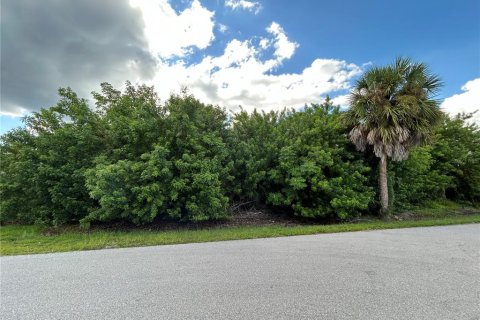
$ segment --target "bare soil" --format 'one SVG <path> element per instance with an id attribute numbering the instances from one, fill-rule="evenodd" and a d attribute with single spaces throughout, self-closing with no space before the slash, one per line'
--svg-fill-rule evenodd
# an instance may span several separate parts
<path id="1" fill-rule="evenodd" d="M 183 222 L 159 220 L 145 226 L 137 226 L 131 223 L 119 222 L 100 223 L 92 224 L 90 229 L 86 230 L 82 229 L 77 225 L 45 228 L 42 233 L 46 235 L 53 235 L 69 231 L 76 231 L 91 232 L 96 230 L 115 231 L 124 231 L 147 230 L 155 231 L 178 230 L 195 230 L 230 227 L 253 226 L 292 226 L 339 223 L 339 221 L 323 219 L 308 219 L 294 216 L 287 212 L 272 211 L 268 208 L 258 208 L 247 203 L 233 205 L 230 209 L 230 217 L 224 220 L 197 222 Z M 418 220 L 423 218 L 410 211 L 406 211 L 383 218 L 386 220 Z M 451 210 L 452 215 L 469 215 L 479 213 L 479 209 L 471 208 L 461 208 Z M 355 223 L 368 222 L 378 220 L 378 216 L 363 216 L 350 219 L 346 222 Z"/>

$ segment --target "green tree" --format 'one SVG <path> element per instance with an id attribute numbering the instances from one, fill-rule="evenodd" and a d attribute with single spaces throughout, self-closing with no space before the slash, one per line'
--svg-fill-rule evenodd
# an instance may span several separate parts
<path id="1" fill-rule="evenodd" d="M 467 201 L 477 203 L 480 201 L 480 129 L 478 125 L 468 122 L 472 115 L 459 114 L 455 117 L 451 118 L 447 116 L 443 117 L 442 124 L 437 128 L 432 146 L 431 152 L 434 168 L 450 178 L 450 183 L 445 189 L 445 196 L 450 199 L 458 201 Z"/>
<path id="2" fill-rule="evenodd" d="M 274 205 L 292 208 L 295 215 L 304 217 L 313 218 L 323 217 L 344 219 L 358 214 L 367 208 L 373 196 L 373 192 L 366 184 L 369 169 L 355 153 L 349 150 L 345 127 L 342 123 L 339 108 L 332 105 L 330 100 L 321 105 L 314 105 L 305 108 L 304 112 L 294 112 L 287 117 L 279 125 L 279 137 L 282 141 L 280 145 L 278 165 L 271 167 L 268 174 L 272 186 L 268 195 L 268 202 Z"/>
<path id="3" fill-rule="evenodd" d="M 380 160 L 379 167 L 379 195 L 382 215 L 387 213 L 389 205 L 387 175 L 387 159 L 391 158 L 398 161 L 407 159 L 410 148 L 423 142 L 432 135 L 435 127 L 442 118 L 442 113 L 439 109 L 437 100 L 432 98 L 442 85 L 437 75 L 432 75 L 424 63 L 415 63 L 405 58 L 398 58 L 394 64 L 382 67 L 372 67 L 359 79 L 350 95 L 350 109 L 346 112 L 344 117 L 346 124 L 352 128 L 349 134 L 350 139 L 360 151 L 365 151 L 369 146 Z"/>
<path id="4" fill-rule="evenodd" d="M 227 118 L 225 112 L 217 107 L 202 104 L 191 95 L 173 96 L 161 106 L 135 104 L 137 97 L 131 98 L 129 92 L 114 95 L 111 108 L 122 106 L 118 112 L 127 113 L 128 117 L 119 121 L 133 121 L 131 130 L 121 124 L 113 124 L 118 118 L 109 120 L 112 125 L 108 126 L 110 141 L 118 141 L 118 145 L 105 155 L 98 157 L 96 166 L 88 170 L 86 183 L 91 197 L 99 202 L 100 206 L 89 214 L 82 222 L 87 223 L 97 220 L 104 221 L 128 221 L 137 224 L 149 223 L 156 219 L 170 219 L 178 221 L 202 221 L 227 217 L 228 196 L 225 187 L 230 180 L 231 165 L 226 144 L 227 128 Z M 153 119 L 145 119 L 143 127 L 141 119 L 149 113 Z M 140 141 L 138 137 L 144 137 L 151 142 Z"/>
<path id="5" fill-rule="evenodd" d="M 26 128 L 14 131 L 2 137 L 2 169 L 1 173 L 2 189 L 2 211 L 13 217 L 13 210 L 22 210 L 16 215 L 19 220 L 31 222 L 60 224 L 77 221 L 86 215 L 96 203 L 89 195 L 85 185 L 85 170 L 93 165 L 93 161 L 103 148 L 102 131 L 98 115 L 91 110 L 84 99 L 80 99 L 70 88 L 63 88 L 58 91 L 61 98 L 56 105 L 47 109 L 42 109 L 25 118 Z"/>
<path id="6" fill-rule="evenodd" d="M 265 203 L 268 194 L 271 190 L 271 181 L 268 177 L 268 171 L 278 164 L 279 148 L 280 139 L 277 136 L 279 123 L 284 120 L 287 114 L 286 112 L 271 112 L 267 113 L 254 111 L 250 114 L 243 110 L 234 116 L 229 138 L 229 148 L 234 167 L 233 170 L 234 179 L 231 190 L 235 199 L 242 201 L 254 201 L 258 204 Z"/>
<path id="7" fill-rule="evenodd" d="M 103 127 L 105 128 L 104 137 L 106 147 L 103 151 L 103 155 L 107 156 L 111 161 L 118 160 L 136 160 L 143 154 L 152 150 L 154 145 L 162 133 L 165 115 L 165 108 L 161 105 L 158 97 L 153 87 L 142 85 L 136 87 L 127 81 L 124 92 L 115 89 L 108 83 L 101 83 L 101 93 L 93 92 L 98 113 L 101 118 Z"/>
<path id="8" fill-rule="evenodd" d="M 41 202 L 33 188 L 38 164 L 38 157 L 35 146 L 35 137 L 28 132 L 26 128 L 17 128 L 1 136 L 0 149 L 1 160 L 0 163 L 0 222 L 34 223 L 37 217 L 37 212 L 33 209 L 38 206 Z"/>
<path id="9" fill-rule="evenodd" d="M 160 144 L 170 151 L 170 158 L 173 164 L 173 178 L 170 189 L 170 198 L 172 205 L 168 210 L 168 215 L 183 221 L 199 221 L 221 219 L 227 217 L 228 197 L 226 188 L 232 179 L 231 172 L 232 166 L 226 142 L 227 138 L 228 124 L 226 112 L 215 106 L 204 104 L 185 92 L 182 96 L 172 95 L 165 105 L 167 115 L 165 131 L 160 140 Z"/>
<path id="10" fill-rule="evenodd" d="M 141 224 L 152 222 L 158 216 L 166 213 L 169 206 L 169 191 L 172 180 L 172 162 L 167 159 L 169 153 L 165 148 L 158 146 L 152 151 L 144 154 L 137 161 L 129 160 L 120 160 L 113 163 L 108 163 L 108 159 L 104 157 L 97 158 L 97 165 L 86 172 L 86 185 L 90 192 L 90 196 L 99 201 L 99 207 L 90 211 L 89 215 L 82 219 L 81 223 L 87 225 L 92 221 L 126 221 Z"/>
<path id="11" fill-rule="evenodd" d="M 434 146 L 430 145 L 416 147 L 411 151 L 408 159 L 400 162 L 392 162 L 389 167 L 389 181 L 391 184 L 391 193 L 395 201 L 394 205 L 395 209 L 405 209 L 416 206 L 420 206 L 427 201 L 432 201 L 445 199 L 445 191 L 452 183 L 452 177 L 447 174 L 439 165 L 437 160 L 434 155 Z"/>

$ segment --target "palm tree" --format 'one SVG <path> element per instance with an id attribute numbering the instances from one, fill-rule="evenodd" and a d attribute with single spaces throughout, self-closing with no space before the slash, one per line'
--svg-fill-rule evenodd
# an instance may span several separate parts
<path id="1" fill-rule="evenodd" d="M 373 152 L 379 158 L 379 188 L 381 208 L 381 213 L 385 215 L 388 211 L 387 158 L 398 161 L 405 160 L 408 156 L 409 151 L 412 147 L 425 141 L 432 134 L 432 130 L 442 117 L 442 113 L 439 109 L 439 102 L 433 98 L 442 85 L 439 77 L 430 73 L 425 63 L 415 63 L 407 58 L 397 58 L 394 64 L 382 67 L 373 67 L 366 71 L 356 84 L 350 95 L 350 108 L 345 114 L 345 120 L 350 129 L 349 138 L 356 146 L 358 150 L 365 151 L 368 145 L 373 147 Z"/>

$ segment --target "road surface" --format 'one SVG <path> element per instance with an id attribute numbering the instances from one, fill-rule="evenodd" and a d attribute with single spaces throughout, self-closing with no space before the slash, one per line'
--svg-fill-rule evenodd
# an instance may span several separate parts
<path id="1" fill-rule="evenodd" d="M 20 256 L 0 258 L 1 276 L 1 319 L 263 319 L 450 319 L 480 319 L 480 225 L 456 226 L 404 229 L 206 243 Z"/>

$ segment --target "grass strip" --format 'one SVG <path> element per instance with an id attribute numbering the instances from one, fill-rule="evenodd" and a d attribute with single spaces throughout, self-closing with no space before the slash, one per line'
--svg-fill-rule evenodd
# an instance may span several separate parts
<path id="1" fill-rule="evenodd" d="M 9 255 L 33 254 L 97 249 L 192 243 L 260 238 L 316 234 L 399 228 L 437 226 L 472 223 L 480 223 L 480 213 L 471 215 L 454 216 L 439 218 L 426 218 L 419 220 L 392 221 L 378 220 L 356 223 L 346 223 L 327 225 L 307 225 L 287 227 L 283 226 L 250 226 L 215 228 L 199 230 L 185 230 L 153 231 L 144 230 L 122 231 L 112 231 L 96 230 L 92 231 L 70 230 L 56 234 L 48 235 L 42 233 L 43 228 L 38 226 L 1 226 L 0 231 L 0 255 L 4 256 Z"/>

